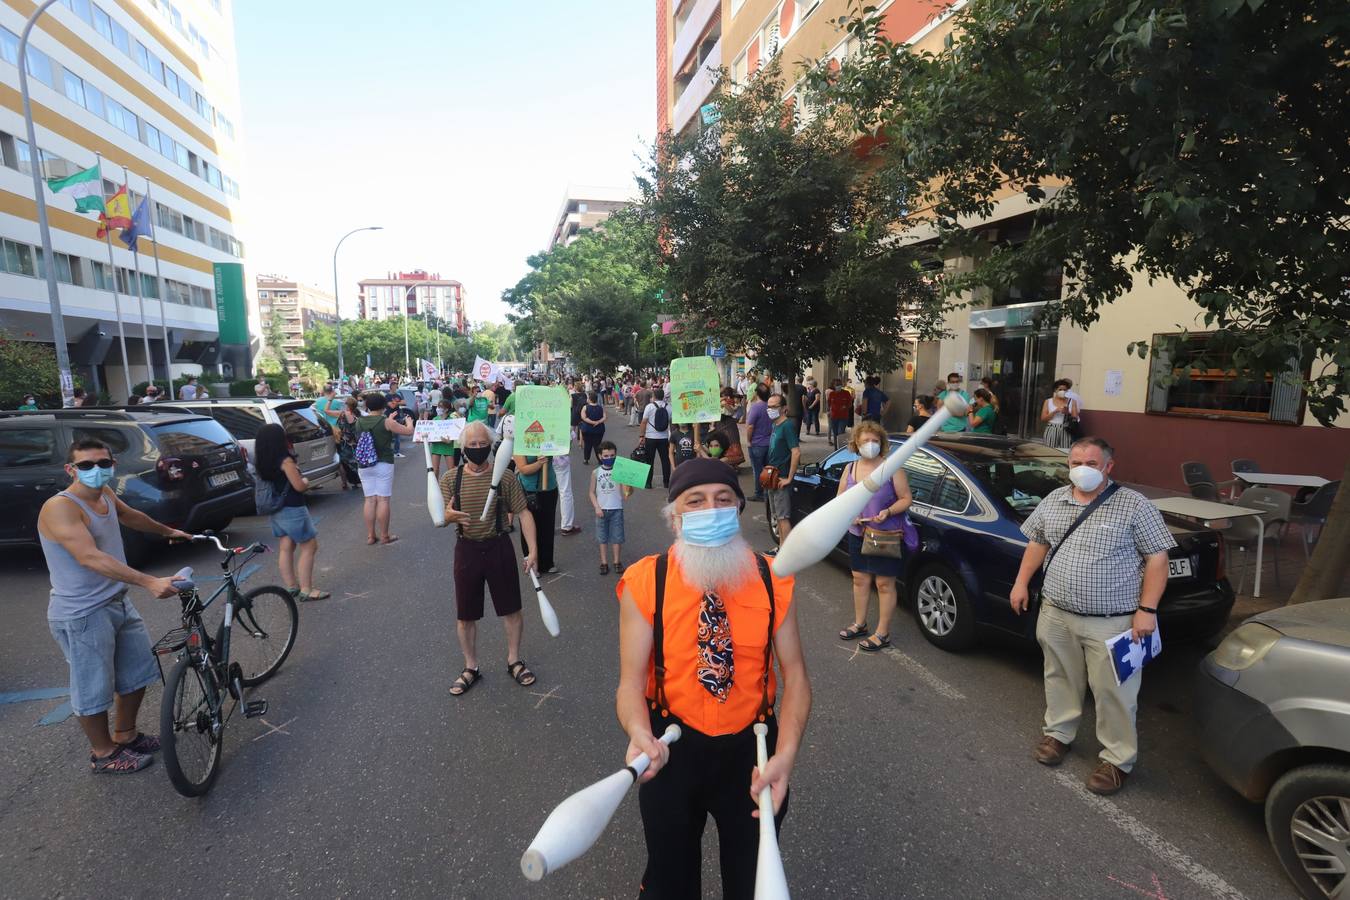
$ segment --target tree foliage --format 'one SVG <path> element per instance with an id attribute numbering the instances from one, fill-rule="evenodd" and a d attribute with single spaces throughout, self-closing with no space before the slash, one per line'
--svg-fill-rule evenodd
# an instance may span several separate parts
<path id="1" fill-rule="evenodd" d="M 349 373 L 363 371 L 369 353 L 370 366 L 378 372 L 400 372 L 404 370 L 405 356 L 404 322 L 400 316 L 382 321 L 361 319 L 342 321 L 343 356 Z M 450 371 L 469 371 L 476 352 L 490 359 L 497 347 L 487 336 L 451 334 L 441 323 L 441 353 Z M 305 353 L 308 359 L 334 373 L 338 372 L 336 330 L 332 325 L 316 323 L 305 331 Z M 420 316 L 408 319 L 408 344 L 413 364 L 431 348 L 433 356 L 437 335 Z"/>
<path id="2" fill-rule="evenodd" d="M 609 217 L 601 228 L 583 232 L 572 244 L 558 246 L 529 258 L 530 272 L 514 286 L 504 291 L 501 299 L 515 310 L 508 318 L 515 324 L 515 334 L 525 350 L 545 340 L 554 349 L 566 350 L 583 367 L 611 367 L 632 362 L 632 332 L 646 333 L 662 308 L 657 295 L 663 289 L 656 254 L 656 234 L 650 223 L 630 210 L 622 210 Z"/>
<path id="3" fill-rule="evenodd" d="M 885 136 L 882 171 L 900 172 L 928 186 L 921 197 L 948 246 L 968 251 L 970 222 L 990 214 L 999 198 L 1020 190 L 1036 205 L 1036 228 L 1027 242 L 977 256 L 975 270 L 947 282 L 951 291 L 1006 287 L 1063 264 L 1070 286 L 1045 315 L 1087 327 L 1139 277 L 1175 280 L 1200 308 L 1203 330 L 1213 331 L 1201 368 L 1228 357 L 1243 378 L 1309 367 L 1309 410 L 1326 425 L 1342 411 L 1350 380 L 1350 326 L 1345 295 L 1350 269 L 1350 156 L 1345 132 L 1350 103 L 1350 5 L 1312 0 L 1178 0 L 1148 5 L 1136 0 L 973 0 L 955 15 L 953 35 L 937 53 L 917 54 L 881 35 L 879 13 L 859 10 L 848 23 L 864 50 L 834 77 L 817 71 L 815 82 L 839 114 L 863 132 Z M 1146 356 L 1148 334 L 1131 348 Z"/>
<path id="4" fill-rule="evenodd" d="M 17 339 L 0 328 L 0 408 L 13 409 L 22 403 L 25 394 L 33 394 L 41 408 L 60 408 L 62 401 L 55 351 L 52 345 Z"/>
<path id="5" fill-rule="evenodd" d="M 685 327 L 756 354 L 769 368 L 781 373 L 798 372 L 807 362 L 827 356 L 873 371 L 890 371 L 902 364 L 910 328 L 932 336 L 940 326 L 940 302 L 923 275 L 920 252 L 893 240 L 893 228 L 917 190 L 904 172 L 876 173 L 867 144 L 833 114 L 814 115 L 784 101 L 784 80 L 776 59 L 737 91 L 727 90 L 717 97 L 718 125 L 684 139 L 666 135 L 657 144 L 641 182 L 644 211 L 661 237 L 666 284 L 680 303 Z"/>

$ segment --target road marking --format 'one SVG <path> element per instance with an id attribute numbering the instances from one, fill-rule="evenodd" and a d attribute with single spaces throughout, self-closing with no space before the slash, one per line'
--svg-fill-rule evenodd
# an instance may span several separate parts
<path id="1" fill-rule="evenodd" d="M 64 721 L 73 714 L 73 709 L 68 699 L 38 721 L 38 726 L 50 726 Z"/>
<path id="2" fill-rule="evenodd" d="M 1156 873 L 1150 873 L 1153 884 L 1153 890 L 1149 890 L 1121 880 L 1112 875 L 1108 875 L 1108 880 L 1120 885 L 1152 900 L 1168 900 L 1163 891 L 1160 881 Z"/>
<path id="3" fill-rule="evenodd" d="M 269 731 L 263 733 L 256 736 L 253 740 L 255 742 L 276 733 L 284 734 L 289 736 L 290 732 L 283 730 L 289 725 L 295 721 L 299 717 L 294 717 L 278 726 L 274 726 L 265 719 L 260 718 L 260 722 L 268 727 Z"/>
<path id="4" fill-rule="evenodd" d="M 1218 875 L 1193 860 L 1190 856 L 1149 827 L 1126 812 L 1110 800 L 1092 793 L 1074 777 L 1063 771 L 1054 771 L 1053 777 L 1087 804 L 1101 813 L 1121 830 L 1164 862 L 1184 875 L 1194 883 L 1221 900 L 1246 900 L 1244 895 Z"/>
<path id="5" fill-rule="evenodd" d="M 900 662 L 902 666 L 909 670 L 936 693 L 947 699 L 957 701 L 963 701 L 967 698 L 961 691 L 938 676 L 916 660 L 894 647 L 890 647 L 882 650 L 885 655 Z"/>
<path id="6" fill-rule="evenodd" d="M 348 592 L 344 592 L 344 599 L 362 599 L 367 597 L 371 594 L 371 590 L 357 594 L 355 594 Z"/>
<path id="7" fill-rule="evenodd" d="M 556 583 L 563 578 L 573 577 L 568 573 L 555 573 L 555 577 L 550 580 L 542 583 L 549 585 Z"/>
<path id="8" fill-rule="evenodd" d="M 58 688 L 38 689 L 16 692 L 0 693 L 0 705 L 37 700 L 54 699 L 68 696 L 70 688 L 64 687 Z"/>
<path id="9" fill-rule="evenodd" d="M 561 685 L 557 685 L 546 693 L 541 693 L 533 691 L 528 692 L 532 695 L 541 698 L 536 704 L 535 709 L 539 709 L 546 700 L 553 699 L 565 699 L 557 696 L 556 692 L 560 689 Z"/>
<path id="10" fill-rule="evenodd" d="M 861 652 L 861 647 L 855 644 L 852 649 L 848 662 L 851 662 L 859 656 Z M 834 644 L 835 647 L 845 652 L 850 652 L 850 647 Z"/>

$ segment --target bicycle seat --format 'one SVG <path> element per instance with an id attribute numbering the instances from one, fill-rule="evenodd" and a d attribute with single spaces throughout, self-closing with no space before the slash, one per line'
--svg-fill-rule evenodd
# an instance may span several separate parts
<path id="1" fill-rule="evenodd" d="M 193 579 L 193 571 L 192 567 L 183 567 L 170 578 L 175 588 L 181 592 L 189 592 L 196 589 L 196 585 Z"/>

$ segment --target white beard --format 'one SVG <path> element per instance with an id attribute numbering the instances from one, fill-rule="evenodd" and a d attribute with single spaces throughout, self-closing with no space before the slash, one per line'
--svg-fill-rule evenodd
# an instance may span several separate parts
<path id="1" fill-rule="evenodd" d="M 731 593 L 757 575 L 757 567 L 753 551 L 743 536 L 738 533 L 731 541 L 719 547 L 708 547 L 689 544 L 678 536 L 672 548 L 672 555 L 680 567 L 682 575 L 691 585 L 705 592 Z"/>

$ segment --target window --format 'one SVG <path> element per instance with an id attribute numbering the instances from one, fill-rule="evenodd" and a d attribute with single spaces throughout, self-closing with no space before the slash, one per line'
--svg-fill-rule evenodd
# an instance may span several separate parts
<path id="1" fill-rule="evenodd" d="M 9 31 L 8 29 L 0 28 L 0 57 L 11 64 L 17 66 L 18 62 L 18 57 L 19 41 L 18 36 Z"/>
<path id="2" fill-rule="evenodd" d="M 93 21 L 92 8 L 90 0 L 64 0 L 65 5 L 73 11 L 79 18 L 92 25 Z"/>
<path id="3" fill-rule="evenodd" d="M 67 70 L 63 70 L 64 82 L 64 93 L 69 99 L 83 107 L 85 103 L 84 82 L 78 77 Z"/>
<path id="4" fill-rule="evenodd" d="M 747 65 L 747 57 L 743 53 L 733 64 L 731 72 L 731 77 L 733 82 L 738 85 L 742 85 L 746 83 L 748 74 Z"/>
<path id="5" fill-rule="evenodd" d="M 72 427 L 72 435 L 73 441 L 88 439 L 94 439 L 104 442 L 114 456 L 127 452 L 131 449 L 131 437 L 128 429 L 101 427 L 93 427 L 85 425 Z"/>
<path id="6" fill-rule="evenodd" d="M 1308 373 L 1295 358 L 1283 372 L 1241 373 L 1232 365 L 1232 353 L 1208 349 L 1212 333 L 1189 334 L 1174 356 L 1163 351 L 1155 334 L 1150 370 L 1147 412 L 1172 415 L 1277 422 L 1296 424 L 1300 421 L 1304 397 L 1301 382 Z"/>
<path id="7" fill-rule="evenodd" d="M 106 39 L 111 42 L 113 38 L 111 17 L 102 9 L 96 5 L 93 8 L 93 27 Z"/>
<path id="8" fill-rule="evenodd" d="M 173 93 L 177 93 L 179 88 L 179 81 L 175 72 L 167 65 L 163 65 L 163 84 Z"/>
<path id="9" fill-rule="evenodd" d="M 270 291 L 259 291 L 258 296 L 260 300 L 266 300 L 270 298 Z"/>
<path id="10" fill-rule="evenodd" d="M 49 428 L 14 428 L 0 430 L 0 468 L 46 465 L 55 462 L 56 435 L 54 430 Z"/>
<path id="11" fill-rule="evenodd" d="M 812 13 L 820 4 L 822 0 L 796 0 L 796 21 L 799 23 Z"/>
<path id="12" fill-rule="evenodd" d="M 79 258 L 64 253 L 56 252 L 55 255 L 58 281 L 82 287 L 84 280 Z"/>
<path id="13" fill-rule="evenodd" d="M 943 465 L 929 453 L 919 449 L 902 465 L 915 502 L 928 505 L 934 503 L 934 490 L 945 471 Z"/>
<path id="14" fill-rule="evenodd" d="M 125 54 L 131 56 L 130 43 L 130 38 L 126 29 L 115 20 L 112 20 L 112 41 L 115 46 Z"/>
<path id="15" fill-rule="evenodd" d="M 157 128 L 147 122 L 145 124 L 145 142 L 153 149 L 157 151 L 161 151 L 161 135 Z"/>
<path id="16" fill-rule="evenodd" d="M 85 107 L 92 113 L 100 118 L 106 118 L 104 94 L 91 84 L 86 83 L 83 85 L 84 101 Z"/>
<path id="17" fill-rule="evenodd" d="M 141 279 L 142 289 L 145 297 L 157 299 L 160 297 L 157 280 L 152 274 L 142 272 Z"/>
<path id="18" fill-rule="evenodd" d="M 24 275 L 34 277 L 36 273 L 32 256 L 32 248 L 28 245 L 5 239 L 3 242 L 6 268 L 11 274 Z"/>
<path id="19" fill-rule="evenodd" d="M 158 75 L 153 69 L 151 61 L 152 57 L 149 51 L 141 42 L 137 41 L 134 46 L 132 56 L 139 66 L 147 72 L 158 79 Z"/>
<path id="20" fill-rule="evenodd" d="M 91 261 L 91 267 L 93 276 L 94 288 L 102 290 L 114 290 L 114 282 L 107 265 L 97 261 Z"/>
<path id="21" fill-rule="evenodd" d="M 189 83 L 184 79 L 180 79 L 177 92 L 180 98 L 190 107 L 193 105 L 193 90 Z"/>
<path id="22" fill-rule="evenodd" d="M 54 77 L 50 58 L 46 54 L 35 47 L 30 42 L 27 49 L 28 75 L 49 86 L 54 87 Z"/>
<path id="23" fill-rule="evenodd" d="M 230 406 L 221 405 L 210 408 L 210 414 L 215 420 L 225 427 L 234 438 L 240 440 L 250 440 L 256 438 L 259 429 L 265 424 L 264 415 L 260 407 L 252 405 Z"/>
<path id="24" fill-rule="evenodd" d="M 189 167 L 189 152 L 186 147 L 181 144 L 175 143 L 174 148 L 174 158 L 177 163 L 185 169 Z"/>
<path id="25" fill-rule="evenodd" d="M 947 472 L 940 484 L 933 501 L 933 505 L 957 513 L 962 513 L 966 510 L 970 497 L 969 492 L 960 479 L 951 472 Z"/>

